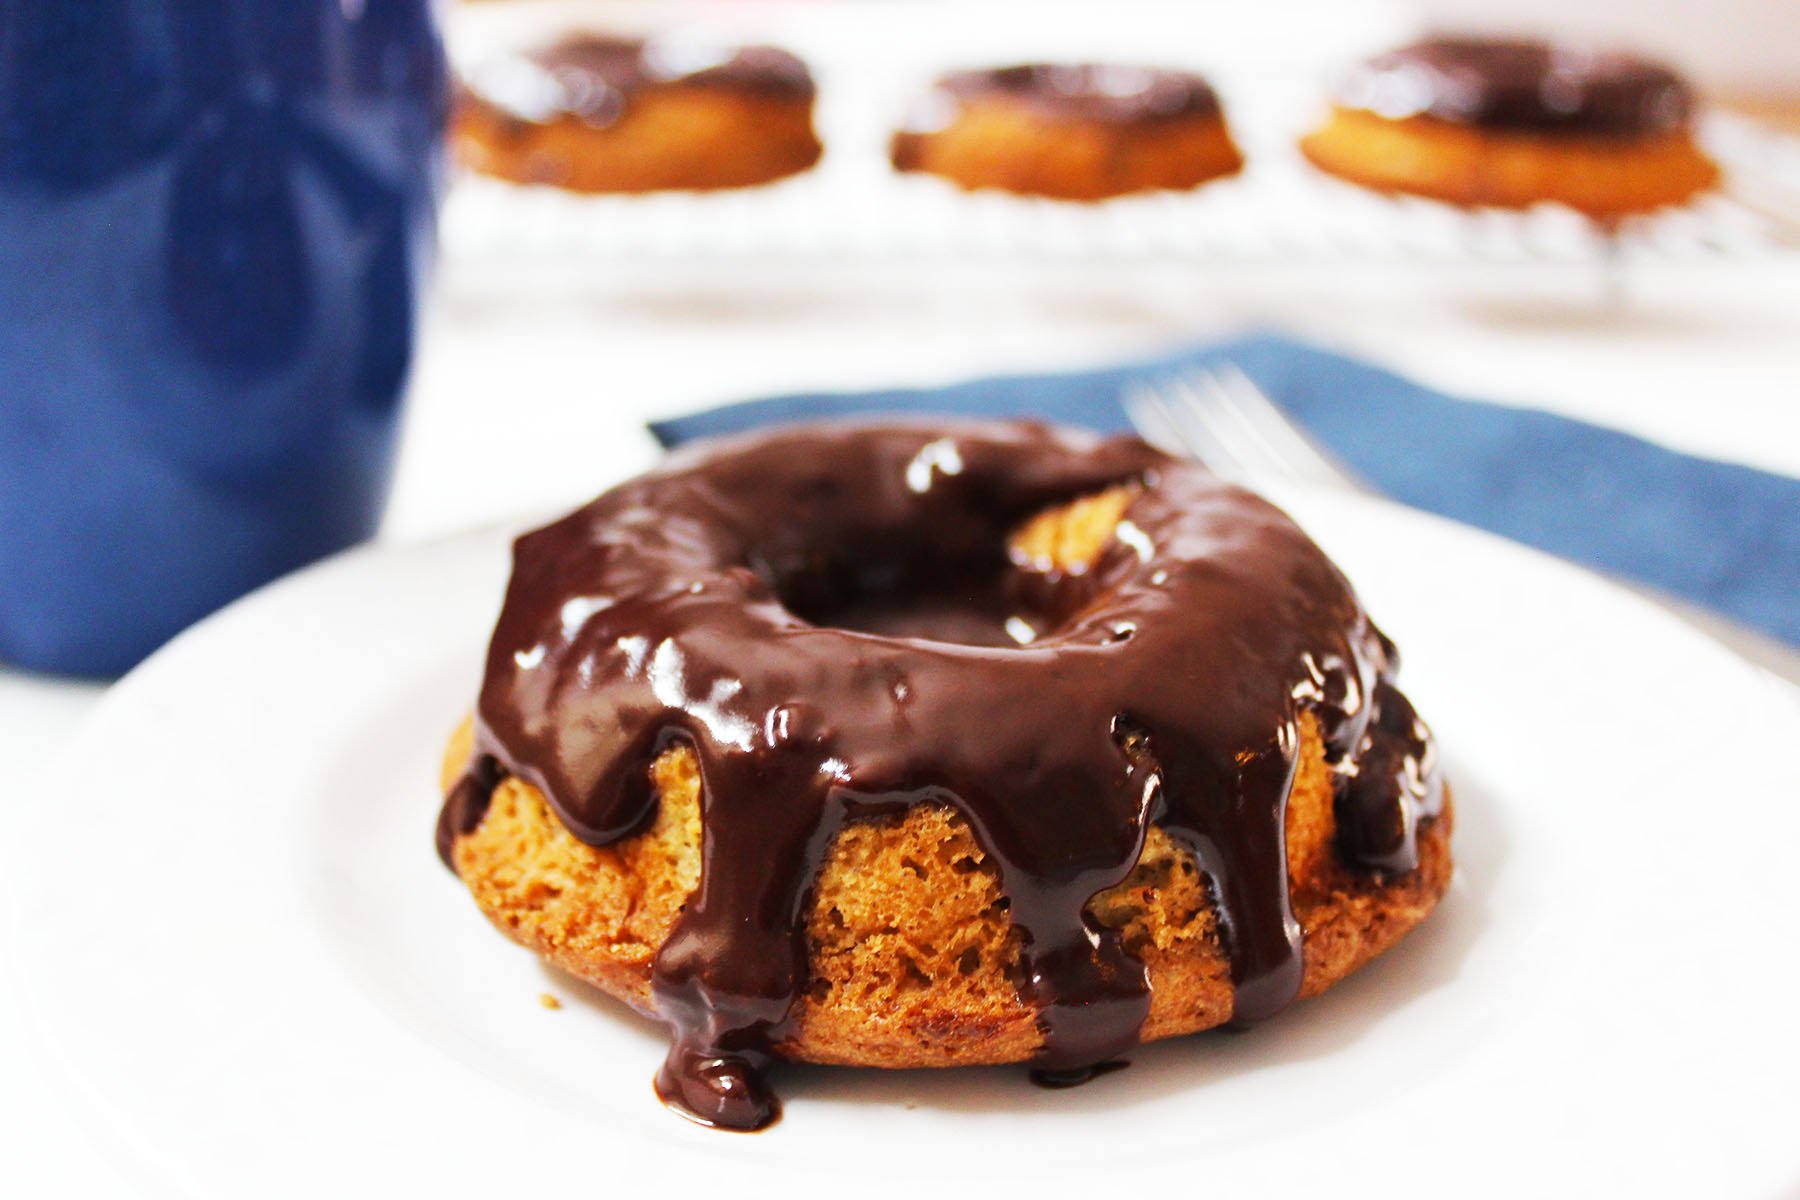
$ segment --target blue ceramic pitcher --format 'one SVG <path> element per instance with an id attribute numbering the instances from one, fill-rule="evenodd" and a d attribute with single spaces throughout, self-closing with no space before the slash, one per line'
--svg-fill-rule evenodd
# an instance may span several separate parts
<path id="1" fill-rule="evenodd" d="M 411 362 L 423 274 L 432 249 L 448 91 L 445 61 L 428 0 L 0 0 L 0 660 L 61 672 L 108 675 L 124 670 L 194 620 L 264 581 L 371 535 L 388 488 L 400 401 Z"/>

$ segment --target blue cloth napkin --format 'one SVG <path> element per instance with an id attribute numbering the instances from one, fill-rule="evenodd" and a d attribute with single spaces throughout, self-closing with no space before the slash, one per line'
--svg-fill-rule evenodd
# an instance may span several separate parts
<path id="1" fill-rule="evenodd" d="M 747 402 L 651 425 L 663 445 L 795 420 L 877 412 L 999 417 L 1029 416 L 1111 432 L 1130 428 L 1119 398 L 1126 384 L 1180 367 L 1228 361 L 1242 369 L 1363 479 L 1400 502 L 1482 528 L 1617 576 L 1637 580 L 1800 646 L 1800 480 L 1674 452 L 1623 433 L 1541 412 L 1445 396 L 1382 369 L 1284 337 L 1262 334 L 1182 350 L 1159 358 L 1079 373 L 1000 377 L 929 389 L 787 396 Z"/>

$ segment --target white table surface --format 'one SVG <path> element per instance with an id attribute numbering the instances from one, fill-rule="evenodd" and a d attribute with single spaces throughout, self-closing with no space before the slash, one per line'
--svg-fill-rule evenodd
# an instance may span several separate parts
<path id="1" fill-rule="evenodd" d="M 947 380 L 985 372 L 1094 363 L 1250 326 L 1276 325 L 1378 360 L 1447 390 L 1540 407 L 1616 426 L 1682 449 L 1800 476 L 1800 257 L 1781 262 L 1668 267 L 1643 264 L 1630 275 L 1627 307 L 1606 308 L 1597 271 L 1554 269 L 1235 268 L 1226 271 L 972 268 L 834 278 L 830 270 L 728 267 L 620 271 L 603 287 L 561 279 L 494 278 L 453 266 L 441 277 L 418 366 L 397 482 L 382 539 L 402 544 L 525 513 L 568 507 L 654 458 L 643 419 L 740 397 L 798 389 L 834 389 Z M 132 1195 L 74 1101 L 36 1057 L 5 961 L 0 961 L 0 1192 L 24 1196 Z M 17 787 L 89 711 L 104 689 L 0 671 L 0 754 L 16 779 L 0 804 L 55 803 L 54 779 Z"/>

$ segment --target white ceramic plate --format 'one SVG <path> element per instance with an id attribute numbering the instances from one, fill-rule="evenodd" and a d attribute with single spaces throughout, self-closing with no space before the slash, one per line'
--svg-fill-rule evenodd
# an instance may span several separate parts
<path id="1" fill-rule="evenodd" d="M 506 567 L 505 537 L 486 533 L 417 549 L 355 553 L 266 589 L 185 635 L 120 685 L 54 765 L 15 840 L 20 960 L 44 1043 L 115 1148 L 169 1195 L 217 1197 L 596 1195 L 725 1188 L 731 1196 L 906 1193 L 1170 1186 L 1221 1196 L 1412 1193 L 1768 1197 L 1800 1185 L 1800 1068 L 1790 868 L 1800 829 L 1791 765 L 1800 727 L 1794 696 L 1667 616 L 1574 569 L 1458 527 L 1363 501 L 1298 497 L 1291 506 L 1345 566 L 1404 651 L 1406 686 L 1440 733 L 1458 799 L 1458 880 L 1437 914 L 1402 946 L 1344 985 L 1249 1034 L 1202 1036 L 1135 1052 L 1131 1068 L 1072 1091 L 1037 1091 L 1015 1069 L 896 1073 L 797 1068 L 783 1073 L 784 1122 L 755 1137 L 700 1131 L 659 1108 L 649 1082 L 664 1045 L 659 1031 L 513 948 L 487 926 L 431 848 L 440 742 L 468 704 Z"/>

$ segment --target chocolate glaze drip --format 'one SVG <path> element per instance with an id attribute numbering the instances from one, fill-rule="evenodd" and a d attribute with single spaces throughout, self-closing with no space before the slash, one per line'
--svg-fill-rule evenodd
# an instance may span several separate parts
<path id="1" fill-rule="evenodd" d="M 995 863 L 1024 943 L 1025 997 L 1039 1009 L 1045 1044 L 1034 1066 L 1066 1082 L 1135 1045 L 1149 1005 L 1145 969 L 1084 907 L 1131 872 L 1152 821 L 1195 854 L 1217 899 L 1241 1023 L 1264 1019 L 1294 998 L 1302 979 L 1301 932 L 1289 905 L 1283 822 L 1304 710 L 1316 715 L 1335 767 L 1345 852 L 1375 869 L 1404 872 L 1417 864 L 1415 831 L 1442 803 L 1430 737 L 1390 681 L 1396 659 L 1338 571 L 1293 523 L 1266 502 L 1132 439 L 1106 440 L 1032 424 L 810 425 L 690 448 L 557 523 L 521 538 L 478 704 L 476 753 L 439 819 L 439 852 L 479 823 L 495 783 L 511 774 L 539 788 L 575 837 L 600 846 L 641 830 L 654 813 L 647 764 L 677 740 L 694 748 L 702 774 L 702 880 L 654 964 L 655 1005 L 675 1037 L 657 1086 L 667 1101 L 708 1124 L 755 1129 L 777 1111 L 760 1072 L 792 1025 L 806 977 L 805 921 L 816 871 L 845 823 L 939 802 L 963 814 Z M 1085 572 L 1057 573 L 1008 557 L 1007 533 L 1033 512 L 1119 484 L 1138 486 L 1114 539 Z"/>
<path id="2" fill-rule="evenodd" d="M 895 164 L 906 170 L 911 156 L 908 137 L 942 130 L 970 103 L 1001 100 L 1053 121 L 1086 121 L 1125 126 L 1150 124 L 1183 117 L 1220 115 L 1219 99 L 1206 81 L 1197 75 L 1173 70 L 1102 64 L 1023 64 L 1005 67 L 955 72 L 942 76 L 906 117 L 894 143 Z"/>
<path id="3" fill-rule="evenodd" d="M 659 86 L 714 88 L 772 98 L 811 101 L 816 88 L 805 63 L 788 51 L 766 46 L 732 47 L 675 35 L 644 40 L 576 33 L 536 50 L 494 58 L 469 75 L 464 84 L 464 101 L 481 103 L 524 123 L 542 123 L 567 115 L 599 128 L 612 125 L 622 117 L 635 95 Z"/>
<path id="4" fill-rule="evenodd" d="M 1380 54 L 1352 68 L 1340 84 L 1337 99 L 1342 107 L 1367 110 L 1394 119 L 1421 115 L 1480 128 L 1526 132 L 1580 134 L 1628 138 L 1662 133 L 1685 126 L 1693 113 L 1693 95 L 1678 75 L 1666 66 L 1630 55 L 1523 39 L 1435 37 Z"/>
<path id="5" fill-rule="evenodd" d="M 1121 1060 L 1114 1060 L 1083 1067 L 1063 1070 L 1033 1069 L 1030 1073 L 1030 1079 L 1036 1085 L 1047 1089 L 1058 1090 L 1080 1086 L 1096 1078 L 1124 1068 L 1129 1064 Z"/>

